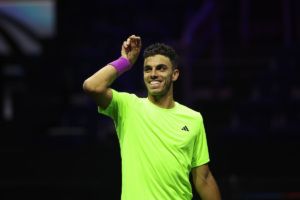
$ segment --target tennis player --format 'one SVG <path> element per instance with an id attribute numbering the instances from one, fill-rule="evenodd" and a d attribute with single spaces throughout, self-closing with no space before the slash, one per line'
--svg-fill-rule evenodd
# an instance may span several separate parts
<path id="1" fill-rule="evenodd" d="M 109 63 L 84 81 L 83 86 L 84 91 L 94 99 L 98 107 L 98 112 L 113 118 L 120 146 L 122 163 L 122 200 L 191 200 L 193 196 L 192 187 L 194 186 L 202 200 L 220 200 L 221 196 L 216 182 L 209 168 L 209 153 L 203 121 L 201 114 L 175 101 L 173 97 L 173 83 L 179 78 L 178 56 L 172 47 L 162 43 L 156 43 L 149 46 L 144 50 L 143 75 L 148 94 L 145 98 L 139 97 L 134 94 L 123 92 L 110 88 L 111 84 L 120 76 L 134 66 L 142 48 L 140 36 L 131 35 L 123 43 L 121 49 L 121 57 Z M 192 174 L 193 185 L 190 181 L 190 174 Z"/>

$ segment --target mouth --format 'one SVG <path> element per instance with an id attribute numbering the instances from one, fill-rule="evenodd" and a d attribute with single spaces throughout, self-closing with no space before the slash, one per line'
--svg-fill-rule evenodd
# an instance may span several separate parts
<path id="1" fill-rule="evenodd" d="M 149 83 L 150 87 L 153 89 L 160 87 L 161 83 L 161 81 L 157 80 L 151 80 Z"/>

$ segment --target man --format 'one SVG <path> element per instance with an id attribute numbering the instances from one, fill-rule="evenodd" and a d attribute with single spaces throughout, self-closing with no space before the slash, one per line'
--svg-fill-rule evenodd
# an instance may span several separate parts
<path id="1" fill-rule="evenodd" d="M 120 58 L 108 64 L 84 81 L 83 88 L 97 103 L 99 112 L 111 117 L 114 121 L 120 145 L 122 162 L 122 200 L 192 200 L 192 187 L 188 177 L 192 171 L 193 182 L 196 190 L 203 200 L 220 200 L 221 196 L 217 185 L 208 166 L 209 158 L 205 132 L 201 114 L 174 101 L 173 96 L 173 82 L 177 80 L 179 75 L 176 53 L 172 48 L 164 44 L 157 43 L 149 46 L 144 52 L 144 80 L 148 93 L 147 98 L 140 98 L 135 95 L 114 90 L 109 87 L 116 78 L 131 68 L 138 58 L 141 48 L 141 38 L 132 34 L 122 45 Z"/>

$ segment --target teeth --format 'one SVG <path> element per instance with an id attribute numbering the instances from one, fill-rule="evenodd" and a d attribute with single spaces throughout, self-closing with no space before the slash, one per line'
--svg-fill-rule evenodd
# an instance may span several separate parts
<path id="1" fill-rule="evenodd" d="M 158 81 L 151 81 L 150 83 L 151 85 L 155 85 L 161 83 Z"/>

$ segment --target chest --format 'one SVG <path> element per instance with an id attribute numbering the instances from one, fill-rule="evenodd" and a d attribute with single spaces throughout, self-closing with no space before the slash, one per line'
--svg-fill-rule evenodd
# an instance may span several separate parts
<path id="1" fill-rule="evenodd" d="M 166 148 L 186 151 L 192 149 L 195 141 L 196 136 L 199 132 L 199 125 L 196 119 L 184 113 L 178 112 L 167 112 L 163 110 L 154 109 L 142 107 L 139 109 L 137 109 L 128 116 L 128 118 L 132 123 L 130 126 L 134 129 L 134 133 L 129 134 L 134 138 L 131 139 L 137 140 L 138 143 L 142 145 L 152 145 L 158 148 Z"/>

